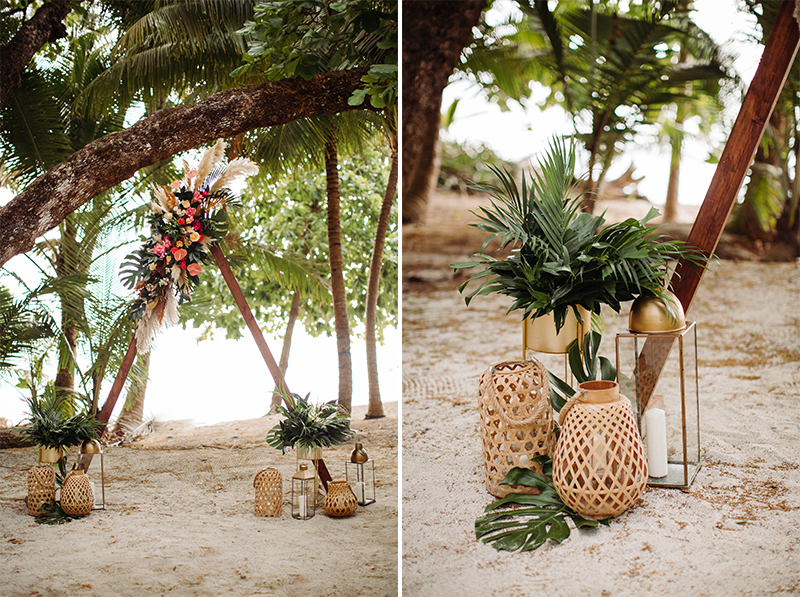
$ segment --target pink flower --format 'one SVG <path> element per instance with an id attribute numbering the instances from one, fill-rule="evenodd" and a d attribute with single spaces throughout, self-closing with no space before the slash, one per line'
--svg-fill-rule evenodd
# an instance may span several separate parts
<path id="1" fill-rule="evenodd" d="M 168 249 L 170 248 L 172 244 L 170 239 L 169 237 L 165 237 L 163 241 L 163 244 L 166 249 Z"/>
<path id="2" fill-rule="evenodd" d="M 160 257 L 164 256 L 166 252 L 166 247 L 163 243 L 159 243 L 154 246 L 153 251 L 154 253 Z"/>
<path id="3" fill-rule="evenodd" d="M 192 223 L 192 227 L 195 231 L 202 232 L 202 226 L 199 220 L 197 220 Z"/>
<path id="4" fill-rule="evenodd" d="M 174 189 L 177 189 L 181 187 L 183 183 L 180 181 L 179 181 L 175 180 L 177 181 L 173 181 L 170 183 L 170 187 Z"/>
<path id="5" fill-rule="evenodd" d="M 186 215 L 190 217 L 192 217 L 194 216 L 196 212 L 196 208 L 192 207 L 190 207 L 186 209 Z"/>
<path id="6" fill-rule="evenodd" d="M 189 274 L 193 276 L 197 276 L 200 272 L 202 270 L 202 266 L 197 263 L 193 263 L 189 265 L 188 266 L 187 270 Z"/>
<path id="7" fill-rule="evenodd" d="M 193 197 L 194 201 L 199 202 L 203 199 L 203 194 L 199 191 L 195 191 Z"/>
<path id="8" fill-rule="evenodd" d="M 190 170 L 187 174 L 187 179 L 191 179 L 196 177 L 197 175 L 197 171 L 195 170 Z"/>
<path id="9" fill-rule="evenodd" d="M 180 261 L 184 259 L 186 257 L 187 253 L 186 249 L 180 248 L 173 248 L 171 251 L 176 261 Z"/>

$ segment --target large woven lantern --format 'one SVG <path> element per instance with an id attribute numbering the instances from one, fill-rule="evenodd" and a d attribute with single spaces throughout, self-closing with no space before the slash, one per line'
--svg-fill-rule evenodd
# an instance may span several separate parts
<path id="1" fill-rule="evenodd" d="M 261 470 L 254 478 L 255 498 L 255 515 L 261 517 L 278 517 L 282 515 L 283 493 L 283 486 L 281 474 L 276 468 L 268 467 Z"/>
<path id="2" fill-rule="evenodd" d="M 81 469 L 77 469 L 70 472 L 65 479 L 61 491 L 61 507 L 64 512 L 70 516 L 83 516 L 89 514 L 93 508 L 95 502 L 93 493 L 89 479 Z"/>
<path id="3" fill-rule="evenodd" d="M 648 478 L 647 463 L 641 439 L 629 400 L 619 394 L 619 384 L 609 381 L 591 381 L 580 384 L 579 390 L 562 409 L 560 417 L 561 432 L 553 458 L 553 484 L 564 503 L 585 518 L 603 519 L 619 515 L 633 505 L 643 492 Z"/>
<path id="4" fill-rule="evenodd" d="M 43 513 L 42 506 L 45 504 L 50 504 L 55 501 L 56 488 L 55 477 L 55 471 L 48 463 L 30 468 L 27 476 L 28 486 L 28 495 L 26 501 L 29 515 L 33 516 L 37 516 Z"/>
<path id="5" fill-rule="evenodd" d="M 541 466 L 531 461 L 537 456 L 550 454 L 554 442 L 549 378 L 545 368 L 537 359 L 531 359 L 523 361 L 507 361 L 492 365 L 481 377 L 479 391 L 481 430 L 487 491 L 498 498 L 511 493 L 540 493 L 537 488 L 500 484 L 511 468 L 518 467 L 528 468 L 542 474 Z"/>

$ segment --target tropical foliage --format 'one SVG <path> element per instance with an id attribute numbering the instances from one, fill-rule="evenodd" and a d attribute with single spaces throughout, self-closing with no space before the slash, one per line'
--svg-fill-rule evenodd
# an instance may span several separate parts
<path id="1" fill-rule="evenodd" d="M 707 260 L 700 252 L 683 242 L 654 235 L 647 223 L 659 214 L 655 207 L 641 220 L 631 219 L 607 225 L 603 217 L 581 212 L 582 197 L 576 191 L 574 180 L 575 149 L 565 141 L 554 140 L 540 162 L 540 172 L 533 173 L 529 187 L 523 176 L 521 192 L 511 176 L 502 171 L 496 171 L 501 186 L 486 187 L 494 199 L 489 207 L 483 207 L 474 213 L 479 221 L 472 226 L 489 233 L 483 247 L 497 237 L 503 247 L 514 247 L 513 253 L 506 259 L 498 259 L 483 253 L 475 255 L 473 261 L 451 264 L 456 270 L 482 266 L 481 271 L 458 287 L 462 293 L 471 281 L 480 281 L 479 286 L 465 297 L 467 304 L 476 296 L 497 292 L 515 299 L 508 312 L 521 309 L 525 318 L 537 318 L 553 312 L 557 331 L 563 326 L 568 310 L 572 308 L 580 322 L 579 306 L 598 314 L 603 303 L 618 313 L 622 303 L 644 293 L 661 296 L 671 270 L 670 261 L 683 259 L 695 265 L 702 265 Z"/>
<path id="2" fill-rule="evenodd" d="M 535 459 L 543 468 L 544 476 L 528 469 L 516 467 L 511 469 L 501 483 L 538 488 L 540 494 L 509 494 L 485 507 L 486 514 L 475 521 L 476 538 L 492 546 L 499 551 L 527 551 L 536 549 L 550 540 L 560 543 L 570 536 L 570 528 L 567 519 L 571 520 L 576 529 L 596 527 L 601 524 L 608 526 L 611 519 L 599 521 L 585 519 L 564 504 L 558 495 L 552 482 L 552 460 L 546 456 L 540 456 Z"/>
<path id="3" fill-rule="evenodd" d="M 355 434 L 350 428 L 350 418 L 346 410 L 334 401 L 321 404 L 315 404 L 309 401 L 308 394 L 305 398 L 293 393 L 289 398 L 285 398 L 285 405 L 278 406 L 278 411 L 285 418 L 268 432 L 266 439 L 267 444 L 284 452 L 288 448 L 307 450 L 322 447 L 328 447 L 343 444 Z"/>
<path id="4" fill-rule="evenodd" d="M 28 421 L 29 425 L 20 429 L 19 433 L 23 438 L 43 447 L 50 448 L 68 447 L 78 445 L 87 440 L 94 439 L 98 428 L 100 424 L 75 398 L 63 393 L 56 393 L 53 384 L 48 384 L 41 397 L 30 396 L 26 399 L 29 409 Z"/>

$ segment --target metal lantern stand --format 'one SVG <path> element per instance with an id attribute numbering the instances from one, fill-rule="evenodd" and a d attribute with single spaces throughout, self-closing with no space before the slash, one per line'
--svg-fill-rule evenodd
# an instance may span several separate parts
<path id="1" fill-rule="evenodd" d="M 375 502 L 375 484 L 374 461 L 369 458 L 363 448 L 362 444 L 357 443 L 350 457 L 349 461 L 345 463 L 346 480 L 354 493 L 360 506 L 365 506 Z"/>
<path id="2" fill-rule="evenodd" d="M 314 517 L 316 504 L 315 485 L 315 473 L 311 470 L 309 470 L 307 464 L 302 463 L 292 478 L 292 517 L 301 520 L 307 520 Z"/>
<path id="3" fill-rule="evenodd" d="M 631 332 L 618 333 L 615 338 L 617 379 L 621 387 L 621 393 L 631 400 L 640 431 L 644 437 L 650 475 L 647 484 L 652 487 L 679 488 L 685 491 L 689 489 L 700 468 L 699 397 L 696 328 L 695 322 L 690 322 L 679 330 L 655 333 Z"/>
<path id="4" fill-rule="evenodd" d="M 104 454 L 100 442 L 96 439 L 84 441 L 80 449 L 81 461 L 85 457 L 93 458 L 96 454 L 100 456 L 101 470 L 101 501 L 99 505 L 95 497 L 94 509 L 106 510 L 105 495 L 104 461 Z"/>

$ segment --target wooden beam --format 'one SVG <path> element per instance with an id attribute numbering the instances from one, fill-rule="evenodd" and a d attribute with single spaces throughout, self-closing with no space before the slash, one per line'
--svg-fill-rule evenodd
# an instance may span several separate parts
<path id="1" fill-rule="evenodd" d="M 793 15 L 794 2 L 784 2 L 769 36 L 759 65 L 744 100 L 708 190 L 687 241 L 709 255 L 714 252 L 777 100 L 796 56 L 800 42 L 800 35 L 797 22 Z M 704 270 L 697 270 L 684 262 L 680 262 L 672 279 L 672 290 L 680 300 L 687 313 L 699 286 Z"/>
<path id="2" fill-rule="evenodd" d="M 687 242 L 709 256 L 714 252 L 775 105 L 791 68 L 800 44 L 800 31 L 793 15 L 794 2 L 784 2 L 769 36 L 760 62 L 733 127 L 710 185 L 689 235 Z M 672 347 L 672 342 L 657 342 L 648 340 L 642 348 L 636 372 L 642 378 L 647 377 L 649 383 L 641 386 L 639 411 L 644 412 L 657 383 Z M 680 261 L 672 278 L 671 287 L 687 313 L 695 296 L 705 270 L 695 268 L 690 264 Z"/>
<path id="3" fill-rule="evenodd" d="M 137 353 L 137 345 L 135 333 L 123 358 L 120 368 L 114 381 L 108 397 L 102 408 L 96 417 L 102 424 L 98 434 L 101 435 L 105 429 L 115 406 L 117 400 L 124 386 L 124 384 L 136 359 Z"/>
<path id="4" fill-rule="evenodd" d="M 225 281 L 229 288 L 236 304 L 240 311 L 256 343 L 277 387 L 284 397 L 284 403 L 291 408 L 286 398 L 289 394 L 283 375 L 270 350 L 242 292 L 226 258 L 217 244 L 211 247 L 211 253 L 215 260 Z"/>

